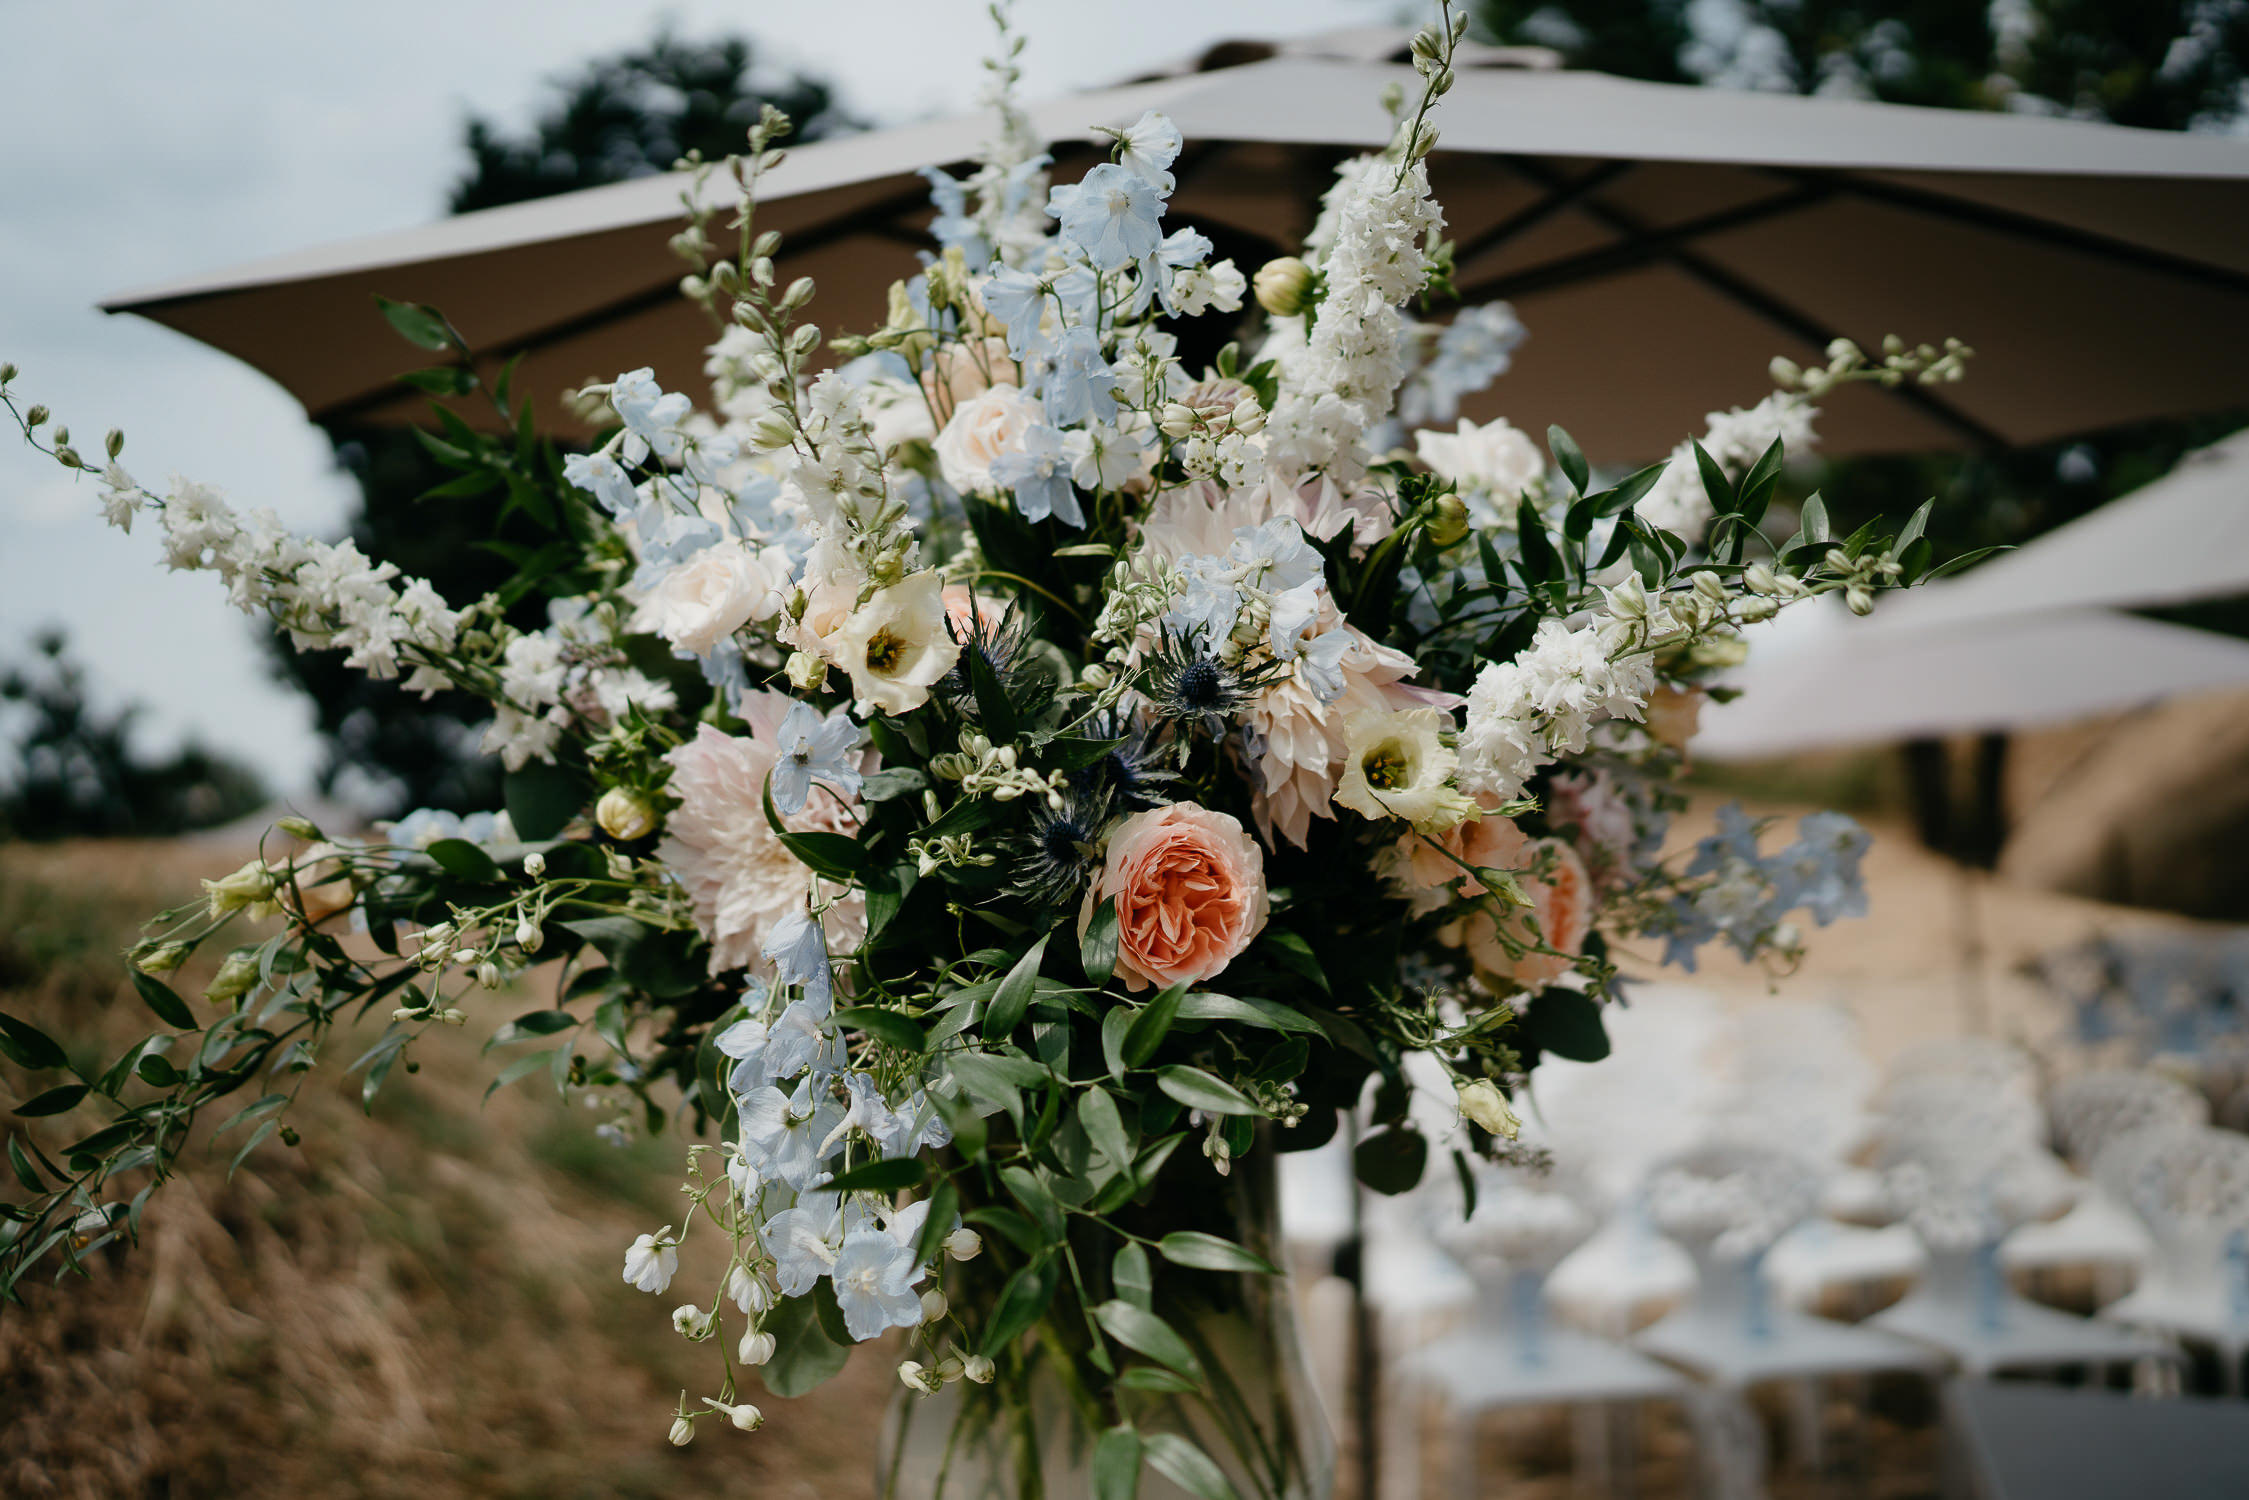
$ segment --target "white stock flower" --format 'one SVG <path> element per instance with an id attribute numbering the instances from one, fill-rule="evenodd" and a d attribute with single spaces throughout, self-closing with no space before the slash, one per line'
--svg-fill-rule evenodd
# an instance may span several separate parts
<path id="1" fill-rule="evenodd" d="M 1530 437 L 1501 418 L 1479 426 L 1462 417 L 1454 433 L 1424 430 L 1415 434 L 1417 456 L 1433 471 L 1465 488 L 1486 489 L 1496 497 L 1509 499 L 1524 492 L 1544 475 L 1545 457 Z"/>

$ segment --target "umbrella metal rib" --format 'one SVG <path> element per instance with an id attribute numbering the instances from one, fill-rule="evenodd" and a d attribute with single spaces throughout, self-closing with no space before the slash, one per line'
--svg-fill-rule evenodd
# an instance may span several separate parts
<path id="1" fill-rule="evenodd" d="M 1665 262 L 1763 320 L 1808 344 L 1813 350 L 1823 350 L 1840 332 L 1696 251 L 1675 236 L 1670 239 L 1638 215 L 1588 194 L 1581 201 L 1581 211 L 1625 239 L 1626 249 L 1643 243 L 1651 246 L 1650 255 Z M 1947 427 L 1984 451 L 1998 451 L 2010 446 L 2002 435 L 1921 386 L 1908 383 L 1878 388 Z M 1505 154 L 1497 158 L 1533 184 L 1550 189 L 1560 183 L 1559 175 L 1537 159 Z"/>

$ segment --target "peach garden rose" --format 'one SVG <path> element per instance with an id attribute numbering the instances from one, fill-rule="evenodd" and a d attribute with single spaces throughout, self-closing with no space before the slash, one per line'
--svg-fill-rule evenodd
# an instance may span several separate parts
<path id="1" fill-rule="evenodd" d="M 1118 919 L 1117 973 L 1132 990 L 1204 981 L 1218 974 L 1247 947 L 1266 923 L 1268 904 L 1261 850 L 1236 818 L 1190 803 L 1179 803 L 1133 815 L 1118 826 L 1108 840 L 1105 865 L 1089 886 L 1078 923 L 1081 938 L 1102 900 L 1114 897 Z"/>

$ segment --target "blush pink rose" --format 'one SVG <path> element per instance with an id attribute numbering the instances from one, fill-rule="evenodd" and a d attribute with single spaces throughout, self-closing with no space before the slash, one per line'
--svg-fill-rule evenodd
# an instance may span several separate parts
<path id="1" fill-rule="evenodd" d="M 1558 952 L 1510 956 L 1492 917 L 1480 910 L 1448 926 L 1440 936 L 1451 945 L 1465 947 L 1477 969 L 1496 978 L 1510 979 L 1535 992 L 1572 969 L 1570 958 L 1580 952 L 1590 931 L 1596 895 L 1589 871 L 1573 847 L 1559 839 L 1533 840 L 1507 818 L 1488 812 L 1436 839 L 1450 854 L 1477 868 L 1527 871 L 1545 864 L 1545 877 L 1524 873 L 1518 881 L 1533 905 L 1507 919 L 1508 936 L 1525 945 L 1540 942 Z M 1483 894 L 1482 883 L 1460 872 L 1459 866 L 1417 839 L 1401 844 L 1396 871 L 1413 890 L 1417 911 L 1433 910 L 1451 893 L 1470 898 Z"/>
<path id="2" fill-rule="evenodd" d="M 1091 884 L 1078 923 L 1081 938 L 1103 898 L 1114 897 L 1118 919 L 1117 972 L 1133 990 L 1205 981 L 1220 972 L 1253 941 L 1268 917 L 1268 900 L 1260 848 L 1236 819 L 1191 803 L 1180 803 L 1137 814 L 1122 822 L 1108 839 L 1105 866 Z"/>

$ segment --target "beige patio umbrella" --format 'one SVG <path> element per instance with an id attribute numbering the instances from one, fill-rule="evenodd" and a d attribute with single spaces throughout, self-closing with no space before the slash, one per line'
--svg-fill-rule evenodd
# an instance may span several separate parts
<path id="1" fill-rule="evenodd" d="M 1471 415 L 1503 413 L 1532 432 L 1561 420 L 1599 462 L 1647 459 L 1699 428 L 1707 408 L 1760 396 L 1770 355 L 1812 358 L 1831 336 L 1963 337 L 1981 351 L 1968 382 L 1940 390 L 1852 391 L 1834 398 L 1822 431 L 1829 451 L 2012 444 L 2249 399 L 2249 142 L 2055 120 L 1670 86 L 1519 66 L 1520 56 L 1491 49 L 1468 63 L 1446 103 L 1434 173 L 1460 253 L 1458 283 L 1468 299 L 1509 298 L 1533 333 L 1511 372 Z M 371 310 L 374 293 L 440 306 L 490 361 L 523 354 L 523 388 L 548 399 L 542 418 L 568 425 L 551 392 L 648 362 L 668 386 L 694 384 L 710 329 L 674 292 L 681 269 L 665 245 L 679 218 L 677 179 L 651 178 L 314 249 L 131 292 L 109 302 L 227 350 L 274 377 L 322 423 L 404 421 L 421 403 L 389 380 L 414 360 Z M 1357 31 L 1284 46 L 1221 46 L 1195 71 L 1054 100 L 1029 111 L 1066 179 L 1099 158 L 1092 128 L 1166 110 L 1188 137 L 1171 222 L 1197 225 L 1245 265 L 1294 247 L 1337 160 L 1385 141 L 1384 86 L 1416 82 L 1401 60 L 1407 33 Z M 930 210 L 915 168 L 970 159 L 991 123 L 974 116 L 876 132 L 800 148 L 767 180 L 761 222 L 788 234 L 782 274 L 818 277 L 817 320 L 839 332 L 878 321 L 889 281 L 914 270 Z"/>

